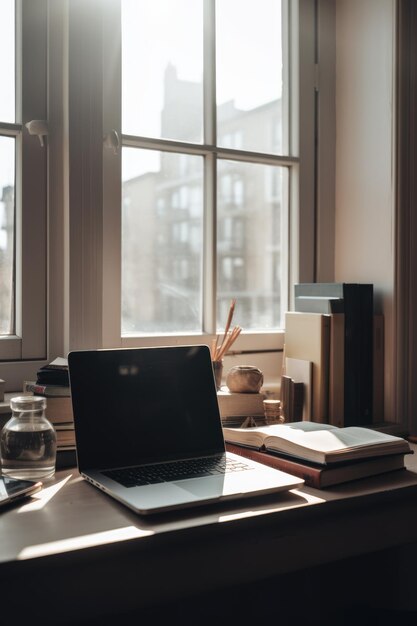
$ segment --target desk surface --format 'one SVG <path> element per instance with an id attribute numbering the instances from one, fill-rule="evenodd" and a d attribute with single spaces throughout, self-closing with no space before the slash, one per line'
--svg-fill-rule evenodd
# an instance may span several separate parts
<path id="1" fill-rule="evenodd" d="M 0 577 L 3 594 L 13 596 L 28 575 L 32 592 L 39 584 L 39 594 L 45 587 L 57 606 L 67 606 L 69 591 L 66 583 L 77 581 L 77 589 L 86 611 L 94 609 L 94 600 L 91 596 L 91 580 L 100 588 L 100 596 L 110 605 L 116 601 L 110 582 L 117 576 L 124 602 L 135 602 L 135 606 L 173 598 L 184 592 L 194 593 L 230 582 L 231 566 L 239 557 L 239 567 L 233 567 L 233 580 L 244 582 L 401 545 L 417 540 L 417 454 L 406 456 L 407 469 L 319 491 L 308 487 L 258 500 L 196 508 L 150 518 L 140 517 L 83 480 L 75 469 L 59 471 L 51 483 L 25 503 L 17 504 L 1 513 L 0 552 Z M 67 616 L 70 621 L 72 607 L 68 606 Z M 203 574 L 195 575 L 204 563 Z"/>

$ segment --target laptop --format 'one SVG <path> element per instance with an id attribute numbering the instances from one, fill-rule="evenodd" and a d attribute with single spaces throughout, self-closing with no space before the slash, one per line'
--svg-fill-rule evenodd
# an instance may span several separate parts
<path id="1" fill-rule="evenodd" d="M 87 350 L 73 351 L 68 354 L 69 373 L 74 419 L 78 468 L 81 475 L 93 485 L 139 514 L 151 514 L 238 498 L 264 495 L 296 488 L 304 484 L 303 480 L 225 451 L 225 447 L 210 352 L 207 345 L 188 346 Z"/>

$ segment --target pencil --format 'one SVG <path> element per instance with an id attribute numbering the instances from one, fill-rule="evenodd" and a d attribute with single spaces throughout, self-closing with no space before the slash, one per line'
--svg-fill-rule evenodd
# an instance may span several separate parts
<path id="1" fill-rule="evenodd" d="M 227 338 L 230 326 L 233 318 L 236 301 L 237 300 L 233 299 L 230 306 L 227 320 L 223 337 L 219 350 L 223 350 L 222 349 Z"/>

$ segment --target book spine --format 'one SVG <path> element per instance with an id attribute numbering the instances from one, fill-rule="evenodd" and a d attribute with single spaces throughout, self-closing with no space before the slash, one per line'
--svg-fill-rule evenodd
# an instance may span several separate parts
<path id="1" fill-rule="evenodd" d="M 264 413 L 263 402 L 266 396 L 262 393 L 230 393 L 219 391 L 217 394 L 219 409 L 221 417 L 258 416 L 263 416 Z"/>
<path id="2" fill-rule="evenodd" d="M 299 296 L 295 298 L 295 303 L 294 310 L 300 312 L 310 312 L 326 314 L 337 313 L 344 313 L 344 302 L 342 298 L 319 297 L 305 296 Z"/>
<path id="3" fill-rule="evenodd" d="M 305 480 L 305 484 L 312 487 L 321 489 L 321 470 L 311 467 L 304 466 L 288 459 L 271 455 L 265 452 L 232 444 L 227 442 L 225 445 L 227 451 L 252 460 L 296 476 Z"/>
<path id="4" fill-rule="evenodd" d="M 56 470 L 63 469 L 69 467 L 76 467 L 77 463 L 77 460 L 75 447 L 71 448 L 66 448 L 62 447 L 57 449 L 56 464 Z"/>
<path id="5" fill-rule="evenodd" d="M 33 393 L 33 394 L 44 395 L 46 390 L 46 386 L 38 384 L 25 381 L 23 387 L 23 391 Z"/>
<path id="6" fill-rule="evenodd" d="M 56 387 L 48 385 L 44 385 L 37 383 L 28 381 L 24 381 L 23 388 L 23 392 L 28 393 L 32 393 L 36 395 L 40 395 L 54 397 L 70 397 L 70 388 L 63 386 L 58 386 Z"/>
<path id="7" fill-rule="evenodd" d="M 283 375 L 281 378 L 281 408 L 286 422 L 302 421 L 304 400 L 304 382 L 297 382 L 289 376 Z"/>
<path id="8" fill-rule="evenodd" d="M 373 321 L 373 286 L 369 284 L 352 284 L 346 283 L 344 287 L 345 313 L 345 351 L 344 426 L 360 426 L 370 424 L 373 419 Z"/>
<path id="9" fill-rule="evenodd" d="M 344 426 L 344 365 L 345 327 L 344 314 L 332 314 L 330 317 L 330 343 L 329 366 L 329 423 L 340 428 Z"/>
<path id="10" fill-rule="evenodd" d="M 343 283 L 299 283 L 294 285 L 294 293 L 295 297 L 328 298 L 344 298 Z"/>
<path id="11" fill-rule="evenodd" d="M 373 398 L 373 421 L 376 422 L 383 420 L 384 414 L 384 316 L 381 314 L 375 314 L 373 320 Z"/>

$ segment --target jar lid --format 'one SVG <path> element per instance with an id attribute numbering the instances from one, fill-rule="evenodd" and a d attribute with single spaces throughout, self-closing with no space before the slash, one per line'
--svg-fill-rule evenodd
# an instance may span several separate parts
<path id="1" fill-rule="evenodd" d="M 17 411 L 39 411 L 45 409 L 47 404 L 46 398 L 42 396 L 34 396 L 29 395 L 25 396 L 14 397 L 10 401 L 10 405 L 12 410 Z"/>

